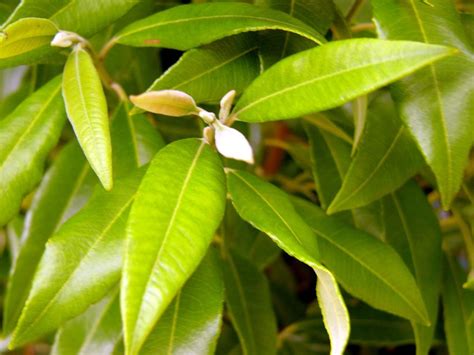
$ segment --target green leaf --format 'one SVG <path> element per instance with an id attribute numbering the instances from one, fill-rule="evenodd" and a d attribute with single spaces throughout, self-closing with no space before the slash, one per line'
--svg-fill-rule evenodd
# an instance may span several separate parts
<path id="1" fill-rule="evenodd" d="M 112 152 L 107 109 L 107 105 L 101 82 L 90 55 L 78 44 L 69 56 L 64 70 L 63 81 L 63 95 L 69 120 L 73 126 L 77 137 L 86 157 L 105 189 L 108 190 L 112 189 L 113 184 L 112 177 Z"/>
<path id="2" fill-rule="evenodd" d="M 138 145 L 138 149 L 139 167 L 151 161 L 154 156 L 161 148 L 165 146 L 165 143 L 162 137 L 154 127 L 147 119 L 145 115 L 138 115 L 134 117 L 133 124 L 135 131 L 135 139 Z"/>
<path id="3" fill-rule="evenodd" d="M 49 0 L 22 0 L 13 13 L 2 26 L 4 26 L 18 20 L 27 17 L 35 17 L 48 18 L 57 25 L 60 29 L 75 32 L 87 37 L 99 31 L 115 21 L 126 13 L 140 1 L 138 0 L 103 0 L 99 1 L 89 0 L 57 0 L 53 1 Z"/>
<path id="4" fill-rule="evenodd" d="M 169 306 L 154 328 L 144 344 L 140 354 L 146 355 L 169 354 L 188 354 L 192 353 L 201 354 L 213 354 L 222 323 L 221 319 L 223 310 L 224 288 L 219 261 L 213 252 L 209 252 L 184 286 L 178 293 L 174 300 Z M 198 301 L 200 306 L 196 307 Z"/>
<path id="5" fill-rule="evenodd" d="M 347 291 L 376 308 L 425 324 L 429 321 L 423 300 L 414 278 L 403 261 L 393 248 L 374 237 L 347 224 L 334 217 L 329 217 L 320 209 L 316 206 L 300 199 L 294 199 L 295 206 L 300 214 L 318 237 L 323 262 L 334 274 L 337 279 Z"/>
<path id="6" fill-rule="evenodd" d="M 140 187 L 130 215 L 128 227 L 128 240 L 122 282 L 122 315 L 124 323 L 125 346 L 127 354 L 137 354 L 151 330 L 179 290 L 195 269 L 204 255 L 223 216 L 225 201 L 225 190 L 224 175 L 219 157 L 209 146 L 196 139 L 188 139 L 175 142 L 162 149 L 154 158 Z"/>
<path id="7" fill-rule="evenodd" d="M 356 154 L 352 160 L 348 170 L 344 177 L 343 184 L 326 211 L 331 214 L 338 211 L 349 209 L 366 205 L 395 190 L 402 185 L 424 166 L 424 161 L 406 128 L 400 120 L 391 101 L 381 97 L 370 106 L 366 124 Z"/>
<path id="8" fill-rule="evenodd" d="M 116 288 L 100 302 L 92 306 L 85 312 L 76 318 L 65 323 L 56 334 L 55 340 L 51 351 L 51 355 L 67 355 L 71 354 L 86 355 L 91 354 L 112 355 L 115 347 L 122 337 L 122 329 L 121 324 L 119 298 Z"/>
<path id="9" fill-rule="evenodd" d="M 61 80 L 58 76 L 25 100 L 6 118 L 0 121 L 0 182 L 0 226 L 5 224 L 16 214 L 19 209 L 22 198 L 33 189 L 40 180 L 43 172 L 43 165 L 49 151 L 57 142 L 65 121 L 64 109 L 60 94 Z"/>
<path id="10" fill-rule="evenodd" d="M 147 91 L 170 89 L 181 90 L 192 96 L 197 103 L 206 102 L 217 102 L 228 92 L 233 89 L 240 93 L 249 85 L 260 72 L 260 66 L 257 54 L 257 45 L 253 35 L 249 34 L 243 34 L 224 39 L 203 47 L 187 51 L 174 66 L 169 69 L 151 85 Z"/>
<path id="11" fill-rule="evenodd" d="M 51 41 L 58 30 L 55 24 L 47 19 L 35 18 L 24 18 L 5 27 L 0 33 L 0 68 L 10 66 L 21 64 L 26 64 L 43 57 L 47 54 L 53 51 L 50 46 Z"/>
<path id="12" fill-rule="evenodd" d="M 44 251 L 45 244 L 48 239 L 67 218 L 74 214 L 86 201 L 89 196 L 90 186 L 96 182 L 90 174 L 90 170 L 79 146 L 74 143 L 65 147 L 46 174 L 38 190 L 35 194 L 32 204 L 26 216 L 27 223 L 22 235 L 22 243 L 18 259 L 12 270 L 6 295 L 4 314 L 4 331 L 7 335 L 12 331 L 17 322 L 29 293 L 35 270 Z"/>
<path id="13" fill-rule="evenodd" d="M 427 162 L 435 174 L 444 207 L 447 209 L 460 187 L 464 168 L 472 142 L 473 122 L 471 118 L 474 111 L 474 82 L 465 78 L 474 76 L 474 66 L 473 51 L 465 34 L 453 1 L 437 0 L 430 0 L 433 6 L 428 6 L 421 1 L 409 0 L 377 0 L 372 2 L 375 17 L 383 36 L 392 39 L 412 40 L 427 43 L 449 45 L 460 49 L 465 54 L 455 56 L 431 65 L 427 68 L 395 84 L 392 92 L 402 118 L 417 142 Z"/>
<path id="14" fill-rule="evenodd" d="M 414 330 L 417 347 L 417 354 L 428 354 L 433 339 L 438 313 L 439 294 L 442 271 L 441 233 L 437 219 L 422 190 L 413 182 L 409 182 L 399 190 L 390 194 L 383 199 L 383 206 L 382 213 L 385 227 L 384 240 L 394 247 L 415 276 L 419 288 L 425 304 L 431 326 L 427 327 L 416 323 L 412 323 Z"/>
<path id="15" fill-rule="evenodd" d="M 276 187 L 259 179 L 252 174 L 241 171 L 229 171 L 227 175 L 228 187 L 232 202 L 240 216 L 273 239 L 285 252 L 312 267 L 318 276 L 317 292 L 318 296 L 318 301 L 323 311 L 326 328 L 328 330 L 331 341 L 331 354 L 342 354 L 348 339 L 350 330 L 348 314 L 336 283 L 330 272 L 319 263 L 319 254 L 317 240 L 311 229 L 296 212 L 287 195 Z"/>
<path id="16" fill-rule="evenodd" d="M 118 179 L 114 190 L 110 193 L 98 188 L 87 205 L 72 218 L 67 221 L 47 243 L 45 252 L 38 266 L 27 302 L 13 335 L 10 345 L 16 347 L 42 336 L 55 329 L 67 320 L 76 316 L 86 310 L 88 306 L 98 301 L 119 281 L 122 264 L 122 256 L 125 238 L 125 229 L 128 213 L 145 170 L 141 168 L 122 179 Z"/>
<path id="17" fill-rule="evenodd" d="M 255 122 L 289 119 L 314 112 L 333 108 L 394 81 L 426 65 L 456 52 L 455 50 L 446 47 L 403 41 L 386 41 L 374 39 L 353 39 L 334 42 L 296 54 L 281 61 L 262 74 L 248 87 L 234 109 L 234 115 L 242 121 Z"/>
<path id="18" fill-rule="evenodd" d="M 304 23 L 282 12 L 269 9 L 263 9 L 253 5 L 241 3 L 210 3 L 206 4 L 193 4 L 175 7 L 158 13 L 142 20 L 133 23 L 122 30 L 115 36 L 115 40 L 119 43 L 138 47 L 151 46 L 170 48 L 181 50 L 191 49 L 229 36 L 244 32 L 266 30 L 270 29 L 288 31 L 309 39 L 318 44 L 326 42 L 322 35 Z"/>
<path id="19" fill-rule="evenodd" d="M 277 332 L 277 328 L 275 316 L 273 311 L 269 287 L 266 277 L 248 260 L 236 253 L 230 252 L 226 252 L 224 258 L 223 273 L 226 292 L 226 303 L 231 319 L 233 325 L 238 334 L 243 354 L 276 354 Z"/>
<path id="20" fill-rule="evenodd" d="M 462 284 L 466 278 L 466 274 L 462 269 L 458 263 L 453 257 L 445 256 L 442 289 L 442 297 L 444 313 L 444 327 L 446 335 L 448 348 L 450 354 L 471 354 L 474 350 L 474 325 L 473 321 L 474 307 L 474 291 L 462 288 Z"/>

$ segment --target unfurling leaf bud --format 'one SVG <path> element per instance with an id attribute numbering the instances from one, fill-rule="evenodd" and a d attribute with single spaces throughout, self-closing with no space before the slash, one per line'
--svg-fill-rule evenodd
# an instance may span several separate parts
<path id="1" fill-rule="evenodd" d="M 220 121 L 216 121 L 212 124 L 215 130 L 215 141 L 216 147 L 220 154 L 228 158 L 244 161 L 250 164 L 254 164 L 253 152 L 252 148 L 244 135 L 236 129 L 225 126 Z"/>
<path id="2" fill-rule="evenodd" d="M 176 90 L 162 90 L 160 91 L 154 91 L 146 92 L 140 95 L 130 97 L 131 102 L 136 106 L 142 109 L 153 113 L 176 117 L 185 116 L 195 114 L 199 114 L 199 109 L 191 96 L 183 92 Z"/>

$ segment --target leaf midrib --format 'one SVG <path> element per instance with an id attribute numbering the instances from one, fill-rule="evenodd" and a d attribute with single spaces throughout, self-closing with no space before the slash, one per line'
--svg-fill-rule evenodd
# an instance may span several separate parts
<path id="1" fill-rule="evenodd" d="M 397 295 L 409 305 L 411 309 L 415 311 L 416 315 L 421 316 L 416 307 L 414 307 L 412 303 L 405 297 L 403 293 L 399 293 L 396 288 L 387 281 L 375 270 L 368 266 L 365 262 L 358 258 L 354 255 L 347 249 L 340 245 L 334 242 L 329 236 L 322 232 L 311 226 L 313 230 L 317 235 L 322 237 L 332 245 L 336 247 L 352 258 L 355 261 L 364 267 L 373 275 L 380 280 L 390 288 Z M 419 318 L 424 319 L 424 317 L 422 316 Z"/>
<path id="2" fill-rule="evenodd" d="M 167 350 L 167 355 L 172 355 L 173 353 L 174 338 L 175 336 L 177 321 L 180 308 L 180 306 L 182 291 L 180 290 L 177 295 L 176 298 L 174 310 L 173 315 L 171 328 L 169 342 Z"/>
<path id="3" fill-rule="evenodd" d="M 205 147 L 205 143 L 203 142 L 198 149 L 193 159 L 183 182 L 183 185 L 179 194 L 174 208 L 166 230 L 161 244 L 157 253 L 157 255 L 150 271 L 148 274 L 151 275 L 159 262 L 163 251 L 175 221 L 177 215 L 184 197 L 184 193 L 187 189 L 192 176 L 196 165 L 199 158 Z M 140 301 L 139 311 L 138 311 L 134 327 L 133 336 L 136 340 L 138 338 L 137 334 L 138 328 L 137 330 L 136 324 L 141 315 L 143 311 L 142 307 L 144 298 L 143 295 L 148 292 L 149 285 L 151 281 L 151 277 L 149 277 L 144 289 L 144 291 Z"/>

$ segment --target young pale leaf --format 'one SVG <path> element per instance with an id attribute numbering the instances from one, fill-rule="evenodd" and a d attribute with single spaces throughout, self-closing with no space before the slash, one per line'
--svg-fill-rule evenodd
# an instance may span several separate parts
<path id="1" fill-rule="evenodd" d="M 42 336 L 55 329 L 67 320 L 76 316 L 86 310 L 88 306 L 98 301 L 119 281 L 122 264 L 122 256 L 125 237 L 125 227 L 129 211 L 145 169 L 141 168 L 122 179 L 118 179 L 114 189 L 110 194 L 99 188 L 86 206 L 72 218 L 68 220 L 48 242 L 45 251 L 36 271 L 31 291 L 11 341 L 11 347 L 16 347 Z"/>
<path id="2" fill-rule="evenodd" d="M 244 161 L 250 164 L 254 164 L 253 150 L 246 138 L 242 133 L 235 129 L 224 125 L 216 120 L 213 125 L 215 134 L 215 141 L 217 150 L 225 157 L 238 160 Z"/>
<path id="3" fill-rule="evenodd" d="M 272 238 L 284 251 L 313 268 L 316 273 L 321 276 L 317 292 L 320 296 L 318 300 L 323 311 L 326 328 L 330 334 L 331 344 L 331 355 L 342 354 L 349 337 L 350 328 L 348 314 L 343 300 L 338 290 L 337 284 L 332 276 L 319 262 L 319 251 L 316 236 L 295 210 L 287 195 L 276 187 L 259 179 L 252 174 L 241 171 L 229 171 L 227 175 L 228 187 L 232 202 L 240 216 L 245 220 Z"/>
<path id="4" fill-rule="evenodd" d="M 47 19 L 35 18 L 24 18 L 3 28 L 0 32 L 0 67 L 10 66 L 29 63 L 31 57 L 40 57 L 51 51 L 49 44 L 52 39 L 58 30 L 55 24 Z"/>
<path id="5" fill-rule="evenodd" d="M 453 257 L 445 256 L 444 264 L 442 290 L 442 299 L 444 314 L 444 327 L 446 335 L 447 343 L 450 354 L 472 354 L 474 351 L 474 324 L 473 320 L 474 308 L 474 291 L 462 288 L 462 284 L 466 278 L 466 274 L 462 269 L 458 263 Z"/>
<path id="6" fill-rule="evenodd" d="M 427 43 L 449 45 L 460 49 L 465 54 L 455 56 L 431 65 L 427 68 L 394 84 L 392 92 L 402 118 L 421 149 L 420 149 L 435 175 L 444 206 L 446 210 L 460 187 L 464 169 L 472 142 L 474 103 L 474 81 L 465 79 L 474 76 L 474 66 L 473 51 L 466 36 L 453 1 L 437 0 L 430 0 L 431 7 L 421 1 L 407 0 L 374 0 L 372 4 L 376 21 L 383 37 L 391 39 L 411 40 Z"/>
<path id="7" fill-rule="evenodd" d="M 242 349 L 243 354 L 247 355 L 256 354 L 276 354 L 277 332 L 277 328 L 275 316 L 272 308 L 272 304 L 269 287 L 266 277 L 248 260 L 236 253 L 230 252 L 225 254 L 223 272 L 226 293 L 225 291 L 226 304 L 228 308 L 232 323 L 238 335 Z"/>
<path id="8" fill-rule="evenodd" d="M 424 166 L 424 161 L 408 131 L 399 118 L 392 103 L 383 97 L 374 102 L 369 109 L 368 116 L 364 131 L 355 156 L 352 160 L 348 170 L 344 177 L 343 184 L 327 210 L 329 214 L 336 212 L 366 205 L 395 190 L 403 184 L 419 170 Z"/>
<path id="9" fill-rule="evenodd" d="M 0 121 L 0 226 L 6 224 L 18 211 L 22 198 L 34 188 L 41 178 L 45 159 L 50 150 L 58 141 L 65 119 L 64 106 L 61 99 L 61 77 L 56 77 L 25 100 L 6 118 Z"/>
<path id="10" fill-rule="evenodd" d="M 118 43 L 139 47 L 150 46 L 170 48 L 181 50 L 186 50 L 210 43 L 219 39 L 244 32 L 268 30 L 279 30 L 291 32 L 309 39 L 318 44 L 326 43 L 325 38 L 314 29 L 302 22 L 282 12 L 270 9 L 264 9 L 253 5 L 234 2 L 236 3 L 220 3 L 194 4 L 175 7 L 161 12 L 127 26 L 114 37 Z"/>
<path id="11" fill-rule="evenodd" d="M 220 262 L 211 250 L 176 296 L 156 325 L 148 337 L 139 354 L 144 355 L 175 354 L 213 354 L 216 346 L 218 336 L 220 332 L 224 297 L 224 285 L 222 279 Z"/>
<path id="12" fill-rule="evenodd" d="M 64 70 L 63 79 L 63 95 L 68 117 L 74 129 L 75 133 L 88 161 L 106 190 L 111 190 L 113 185 L 112 176 L 112 152 L 108 118 L 107 105 L 101 82 L 90 55 L 78 44 L 69 56 Z"/>
<path id="13" fill-rule="evenodd" d="M 384 240 L 394 247 L 414 275 L 425 304 L 431 326 L 427 327 L 412 321 L 417 347 L 417 354 L 422 355 L 428 354 L 433 340 L 438 313 L 439 294 L 442 271 L 441 234 L 438 221 L 422 190 L 413 182 L 409 182 L 399 190 L 390 194 L 383 199 Z"/>
<path id="14" fill-rule="evenodd" d="M 177 293 L 198 265 L 205 254 L 213 235 L 223 216 L 225 201 L 225 179 L 221 163 L 218 156 L 208 145 L 197 139 L 188 139 L 175 142 L 162 149 L 154 158 L 140 187 L 128 221 L 128 237 L 122 280 L 121 302 L 126 352 L 130 355 L 137 354 L 153 327 Z"/>
<path id="15" fill-rule="evenodd" d="M 386 41 L 366 38 L 332 42 L 328 44 L 296 54 L 281 61 L 257 78 L 246 90 L 234 108 L 234 113 L 241 121 L 256 122 L 289 119 L 314 112 L 336 107 L 357 97 L 377 89 L 433 62 L 456 52 L 457 50 L 442 46 L 423 44 L 405 41 Z"/>
<path id="16" fill-rule="evenodd" d="M 170 89 L 181 90 L 192 96 L 196 102 L 218 102 L 229 90 L 233 89 L 240 93 L 257 77 L 260 71 L 260 66 L 257 53 L 258 46 L 253 34 L 242 34 L 224 39 L 203 47 L 191 50 L 184 53 L 177 63 L 171 67 L 149 87 L 147 91 Z"/>
<path id="17" fill-rule="evenodd" d="M 376 308 L 425 324 L 429 321 L 423 300 L 414 278 L 403 261 L 393 248 L 374 237 L 347 224 L 334 217 L 329 217 L 318 207 L 306 201 L 295 199 L 293 201 L 299 213 L 311 227 L 318 237 L 323 262 L 334 274 L 337 279 L 347 291 Z M 389 270 L 386 265 L 390 265 Z"/>
<path id="18" fill-rule="evenodd" d="M 51 351 L 51 355 L 69 355 L 71 354 L 84 355 L 98 354 L 103 355 L 112 355 L 117 344 L 122 339 L 122 331 L 120 315 L 120 307 L 117 289 L 115 289 L 100 302 L 92 306 L 85 312 L 78 317 L 69 321 L 62 326 L 56 334 L 55 340 Z"/>
<path id="19" fill-rule="evenodd" d="M 181 91 L 175 90 L 163 90 L 159 91 L 154 91 L 146 92 L 140 95 L 130 97 L 131 102 L 136 106 L 144 110 L 158 114 L 176 117 L 186 116 L 199 113 L 199 109 L 191 96 Z"/>

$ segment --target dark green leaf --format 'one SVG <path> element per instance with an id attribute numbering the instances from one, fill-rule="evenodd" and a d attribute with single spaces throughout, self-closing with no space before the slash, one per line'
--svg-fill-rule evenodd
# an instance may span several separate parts
<path id="1" fill-rule="evenodd" d="M 49 151 L 57 142 L 65 120 L 64 108 L 61 97 L 61 78 L 57 77 L 26 99 L 6 118 L 0 121 L 0 170 L 0 226 L 5 224 L 17 213 L 23 196 L 32 190 L 39 181 L 43 172 L 44 161 Z"/>
<path id="2" fill-rule="evenodd" d="M 314 112 L 333 108 L 396 80 L 418 69 L 455 52 L 455 50 L 446 47 L 403 41 L 386 41 L 374 39 L 355 39 L 334 42 L 296 54 L 283 60 L 257 78 L 246 90 L 234 109 L 234 115 L 240 120 L 254 122 L 289 119 Z"/>
<path id="3" fill-rule="evenodd" d="M 235 253 L 230 252 L 225 254 L 224 261 L 223 273 L 226 291 L 226 304 L 228 308 L 233 325 L 238 334 L 243 353 L 248 355 L 253 354 L 276 354 L 277 331 L 276 320 L 273 312 L 269 288 L 265 276 L 249 261 Z"/>
<path id="4" fill-rule="evenodd" d="M 140 354 L 147 355 L 170 354 L 213 354 L 216 346 L 218 336 L 220 331 L 224 297 L 224 286 L 220 269 L 220 262 L 211 250 L 201 263 L 169 306 L 152 331 L 146 341 Z"/>
<path id="5" fill-rule="evenodd" d="M 393 87 L 393 95 L 402 118 L 417 142 L 426 160 L 435 174 L 444 207 L 448 207 L 460 187 L 463 171 L 473 139 L 472 132 L 474 128 L 471 117 L 474 110 L 474 81 L 465 79 L 474 76 L 474 67 L 473 52 L 467 39 L 453 1 L 439 0 L 430 0 L 432 7 L 422 1 L 410 0 L 374 0 L 372 4 L 376 20 L 383 36 L 391 39 L 412 40 L 427 43 L 448 45 L 460 49 L 465 55 L 457 55 L 434 64 L 415 74 L 402 80 Z"/>
<path id="6" fill-rule="evenodd" d="M 325 42 L 324 37 L 315 30 L 298 20 L 282 12 L 269 9 L 263 9 L 252 5 L 240 3 L 211 3 L 207 4 L 195 4 L 180 6 L 161 12 L 127 26 L 117 34 L 115 38 L 118 43 L 139 47 L 152 46 L 186 50 L 206 44 L 228 36 L 244 32 L 265 30 L 269 29 L 286 31 L 294 33 L 320 44 Z"/>
<path id="7" fill-rule="evenodd" d="M 122 311 L 125 329 L 124 334 L 127 354 L 137 354 L 153 327 L 179 290 L 195 269 L 204 255 L 224 212 L 225 192 L 224 175 L 219 157 L 208 145 L 196 139 L 190 139 L 175 142 L 162 149 L 154 158 L 141 185 L 129 219 L 128 232 L 128 240 L 122 282 Z"/>

